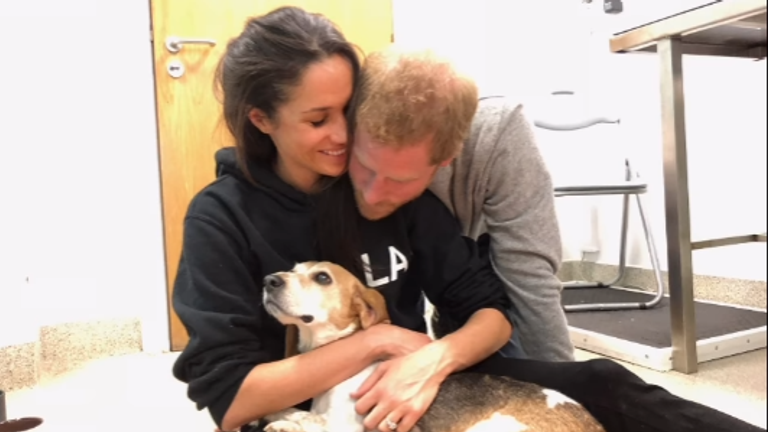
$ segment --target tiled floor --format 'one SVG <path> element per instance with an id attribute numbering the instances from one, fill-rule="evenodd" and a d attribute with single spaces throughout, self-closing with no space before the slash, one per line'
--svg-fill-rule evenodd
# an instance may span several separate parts
<path id="1" fill-rule="evenodd" d="M 213 425 L 206 412 L 198 412 L 185 396 L 185 387 L 170 376 L 170 368 L 176 354 L 157 355 L 133 355 L 102 360 L 39 389 L 19 391 L 8 395 L 8 411 L 10 417 L 41 416 L 46 422 L 34 431 L 41 432 L 151 431 L 213 432 Z M 766 424 L 766 350 L 748 354 L 703 365 L 699 374 L 688 376 L 672 373 L 660 373 L 637 367 L 628 367 L 650 382 L 662 385 L 674 393 L 711 406 L 765 428 Z M 578 358 L 585 359 L 593 357 L 590 353 L 578 352 Z"/>

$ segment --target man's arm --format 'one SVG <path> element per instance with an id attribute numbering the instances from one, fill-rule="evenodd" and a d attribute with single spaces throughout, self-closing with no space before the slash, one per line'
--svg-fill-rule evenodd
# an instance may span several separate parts
<path id="1" fill-rule="evenodd" d="M 426 296 L 440 314 L 448 318 L 452 325 L 449 334 L 424 349 L 441 356 L 440 365 L 441 375 L 471 366 L 489 356 L 504 345 L 513 332 L 512 323 L 507 312 L 511 305 L 503 284 L 496 273 L 490 260 L 490 236 L 482 236 L 476 241 L 462 235 L 460 225 L 440 199 L 430 191 L 426 191 L 410 208 L 410 237 L 414 253 L 411 268 Z"/>
<path id="2" fill-rule="evenodd" d="M 506 317 L 499 311 L 495 309 L 482 309 L 476 313 L 458 330 L 422 348 L 424 354 L 438 359 L 437 364 L 436 375 L 441 382 L 452 373 L 468 368 L 490 356 L 504 346 L 511 336 L 513 329 Z"/>
<path id="3" fill-rule="evenodd" d="M 489 259 L 487 236 L 478 242 L 461 235 L 460 226 L 444 204 L 431 192 L 427 191 L 407 207 L 409 236 L 413 253 L 408 272 L 408 286 L 422 288 L 426 296 L 439 312 L 449 317 L 455 328 L 451 334 L 408 355 L 382 364 L 376 370 L 352 397 L 359 399 L 356 405 L 357 412 L 365 416 L 364 426 L 371 430 L 378 428 L 386 418 L 400 423 L 403 430 L 409 430 L 423 414 L 435 398 L 443 380 L 453 372 L 473 365 L 489 356 L 505 344 L 512 333 L 512 324 L 506 312 L 510 306 L 510 301 Z"/>
<path id="4" fill-rule="evenodd" d="M 553 361 L 573 361 L 573 346 L 570 340 L 565 316 L 561 304 L 562 285 L 556 274 L 562 260 L 562 244 L 555 207 L 552 179 L 538 148 L 531 122 L 526 117 L 522 106 L 503 105 L 491 109 L 504 110 L 486 118 L 481 109 L 475 119 L 475 127 L 496 129 L 495 133 L 472 134 L 486 138 L 495 135 L 497 139 L 488 158 L 486 196 L 483 209 L 488 232 L 491 238 L 491 259 L 511 298 L 516 322 L 525 351 L 533 359 Z M 476 142 L 478 148 L 486 145 Z"/>

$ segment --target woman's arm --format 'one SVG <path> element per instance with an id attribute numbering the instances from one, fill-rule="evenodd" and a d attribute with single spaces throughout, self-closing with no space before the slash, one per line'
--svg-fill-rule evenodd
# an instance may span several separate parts
<path id="1" fill-rule="evenodd" d="M 268 415 L 288 408 L 310 399 L 352 376 L 362 370 L 376 360 L 382 355 L 380 348 L 375 346 L 364 331 L 312 351 L 275 362 L 265 363 L 254 367 L 245 378 L 221 423 L 223 430 L 234 430 L 243 425 L 260 419 Z"/>
<path id="2" fill-rule="evenodd" d="M 284 359 L 284 334 L 262 308 L 260 280 L 265 272 L 260 261 L 252 251 L 258 249 L 260 245 L 247 244 L 237 225 L 204 198 L 195 202 L 193 214 L 185 219 L 183 249 L 173 293 L 173 306 L 190 337 L 188 344 L 174 365 L 173 371 L 176 378 L 188 384 L 188 395 L 200 409 L 207 408 L 216 424 L 224 430 L 229 430 L 308 400 L 360 371 L 379 357 L 414 351 L 428 341 L 402 335 L 392 326 L 374 326 L 366 331 L 313 352 Z"/>
<path id="3" fill-rule="evenodd" d="M 191 339 L 174 366 L 174 376 L 188 384 L 188 395 L 201 409 L 207 407 L 216 424 L 224 430 L 230 430 L 274 412 L 285 409 L 307 400 L 363 369 L 385 351 L 381 339 L 361 334 L 314 352 L 282 360 L 284 351 L 283 331 L 262 308 L 260 280 L 264 271 L 258 257 L 250 250 L 258 250 L 259 246 L 246 244 L 245 235 L 229 220 L 203 201 L 194 207 L 199 210 L 185 220 L 183 249 L 173 293 L 173 305 Z"/>
<path id="4" fill-rule="evenodd" d="M 396 356 L 412 352 L 430 342 L 428 336 L 392 326 L 378 325 L 310 352 L 278 361 L 256 366 L 246 377 L 222 422 L 223 430 L 232 430 L 238 427 L 312 398 L 354 375 L 376 361 L 387 357 Z"/>

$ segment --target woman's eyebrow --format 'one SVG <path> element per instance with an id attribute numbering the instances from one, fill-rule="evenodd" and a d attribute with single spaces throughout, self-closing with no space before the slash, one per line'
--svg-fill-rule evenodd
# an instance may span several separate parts
<path id="1" fill-rule="evenodd" d="M 319 112 L 326 111 L 330 110 L 332 108 L 328 107 L 317 107 L 307 110 L 303 111 L 303 113 Z"/>

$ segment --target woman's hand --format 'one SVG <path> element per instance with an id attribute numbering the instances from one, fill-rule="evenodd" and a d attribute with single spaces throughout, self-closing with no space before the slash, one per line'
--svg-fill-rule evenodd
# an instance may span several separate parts
<path id="1" fill-rule="evenodd" d="M 368 345 L 377 353 L 377 357 L 381 360 L 386 360 L 403 356 L 410 354 L 418 350 L 432 342 L 432 339 L 426 334 L 387 324 L 377 324 L 365 330 L 365 339 Z"/>
<path id="2" fill-rule="evenodd" d="M 355 407 L 358 414 L 365 415 L 364 424 L 368 430 L 407 432 L 411 430 L 435 399 L 444 377 L 439 367 L 441 355 L 435 350 L 423 349 L 413 353 L 387 361 L 379 365 L 375 371 L 351 397 L 358 399 Z M 394 430 L 388 426 L 398 424 Z"/>

